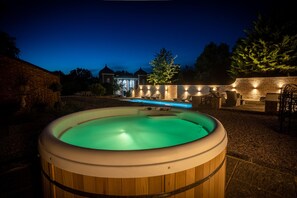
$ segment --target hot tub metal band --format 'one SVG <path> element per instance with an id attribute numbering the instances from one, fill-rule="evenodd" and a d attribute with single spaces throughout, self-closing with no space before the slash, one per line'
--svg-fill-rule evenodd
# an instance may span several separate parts
<path id="1" fill-rule="evenodd" d="M 168 192 L 158 194 L 146 195 L 129 195 L 125 196 L 117 195 L 106 195 L 94 193 L 86 192 L 79 190 L 73 189 L 53 180 L 42 170 L 42 174 L 44 175 L 47 180 L 55 186 L 59 188 L 72 194 L 73 194 L 85 197 L 96 198 L 129 198 L 127 197 L 134 198 L 160 198 L 172 196 L 186 191 L 196 187 L 201 184 L 208 180 L 218 172 L 224 164 L 226 157 L 224 159 L 218 167 L 210 174 L 206 177 L 193 183 L 175 190 Z"/>

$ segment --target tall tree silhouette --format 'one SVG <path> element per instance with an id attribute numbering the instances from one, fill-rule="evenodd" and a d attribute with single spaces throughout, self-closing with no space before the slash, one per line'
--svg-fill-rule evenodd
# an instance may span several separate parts
<path id="1" fill-rule="evenodd" d="M 230 65 L 230 56 L 229 47 L 226 43 L 222 43 L 219 45 L 216 44 L 212 42 L 205 46 L 204 50 L 198 58 L 197 58 L 195 66 L 196 67 L 198 83 L 207 84 L 226 84 L 230 83 L 230 78 L 228 74 L 228 72 Z"/>
<path id="2" fill-rule="evenodd" d="M 15 41 L 16 39 L 14 37 L 8 36 L 10 35 L 4 32 L 0 32 L 0 54 L 15 58 L 18 58 L 20 51 L 16 46 Z"/>

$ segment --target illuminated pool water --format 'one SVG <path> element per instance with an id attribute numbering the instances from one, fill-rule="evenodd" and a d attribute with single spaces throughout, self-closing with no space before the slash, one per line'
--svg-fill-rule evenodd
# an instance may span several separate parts
<path id="1" fill-rule="evenodd" d="M 133 98 L 131 99 L 123 99 L 126 101 L 130 102 L 139 103 L 155 105 L 165 106 L 181 108 L 185 108 L 187 109 L 192 108 L 192 104 L 191 103 L 179 102 L 169 101 L 153 100 L 141 99 Z"/>
<path id="2" fill-rule="evenodd" d="M 204 114 L 179 108 L 151 107 L 134 107 L 118 107 L 87 110 L 67 115 L 51 122 L 43 131 L 39 138 L 39 151 L 40 155 L 44 197 L 99 197 L 171 197 L 177 195 L 181 197 L 224 197 L 226 161 L 227 134 L 223 126 L 217 119 Z"/>
<path id="3" fill-rule="evenodd" d="M 66 131 L 61 135 L 60 140 L 70 144 L 86 148 L 109 150 L 136 150 L 153 149 L 174 146 L 194 141 L 208 135 L 209 132 L 199 124 L 189 121 L 181 119 L 177 116 L 145 116 L 136 116 L 122 116 L 103 118 L 85 122 Z"/>

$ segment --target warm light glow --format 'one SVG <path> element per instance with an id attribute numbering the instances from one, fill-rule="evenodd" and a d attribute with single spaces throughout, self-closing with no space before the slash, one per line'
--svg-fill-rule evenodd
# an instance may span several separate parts
<path id="1" fill-rule="evenodd" d="M 253 88 L 251 92 L 252 92 L 253 95 L 255 95 L 259 93 L 259 90 L 257 88 Z"/>
<path id="2" fill-rule="evenodd" d="M 231 87 L 235 89 L 237 85 L 238 84 L 234 82 L 231 86 L 233 86 Z"/>
<path id="3" fill-rule="evenodd" d="M 186 91 L 187 92 L 189 88 L 189 85 L 184 85 L 183 88 L 184 86 L 184 91 Z"/>
<path id="4" fill-rule="evenodd" d="M 200 92 L 201 92 L 202 87 L 199 85 L 197 86 L 196 87 L 197 91 Z"/>
<path id="5" fill-rule="evenodd" d="M 258 88 L 258 87 L 260 84 L 260 80 L 255 80 L 251 82 L 252 86 L 254 89 Z"/>
<path id="6" fill-rule="evenodd" d="M 165 86 L 165 90 L 167 93 L 168 89 L 168 86 Z"/>
<path id="7" fill-rule="evenodd" d="M 284 83 L 282 80 L 278 81 L 277 84 L 278 88 L 282 89 L 281 88 L 283 87 Z"/>

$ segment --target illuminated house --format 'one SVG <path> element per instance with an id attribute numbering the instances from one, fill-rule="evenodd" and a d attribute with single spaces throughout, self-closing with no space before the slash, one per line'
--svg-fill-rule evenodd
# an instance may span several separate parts
<path id="1" fill-rule="evenodd" d="M 147 83 L 147 73 L 143 70 L 141 68 L 133 74 L 125 71 L 117 71 L 115 72 L 112 70 L 106 65 L 103 69 L 99 71 L 99 78 L 101 83 L 104 84 L 111 84 L 116 83 L 118 84 L 120 88 L 115 94 L 122 95 L 128 95 L 140 85 L 143 85 Z"/>
<path id="2" fill-rule="evenodd" d="M 126 72 L 116 72 L 115 76 L 114 78 L 117 84 L 120 85 L 121 89 L 119 90 L 117 94 L 127 96 L 125 95 L 129 96 L 131 94 L 127 94 L 125 93 L 130 93 L 138 87 L 138 85 L 141 85 L 146 84 L 147 74 L 145 71 L 140 68 L 140 69 L 133 74 Z"/>

